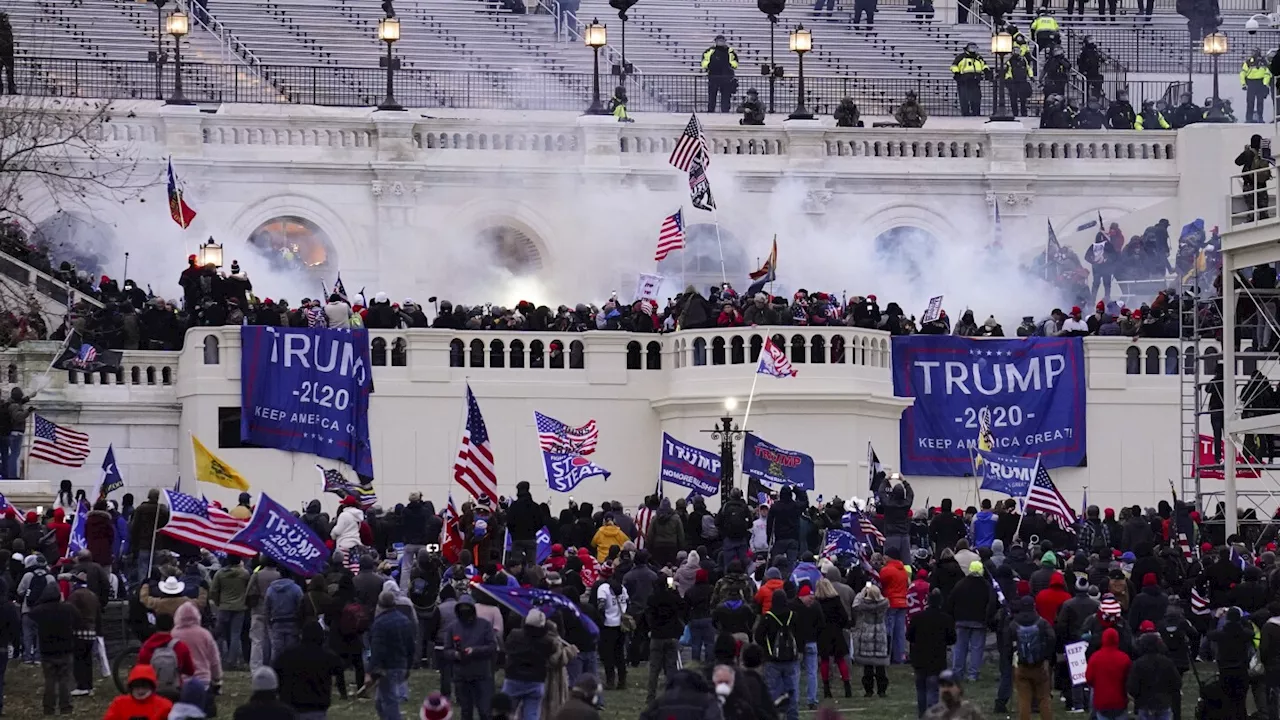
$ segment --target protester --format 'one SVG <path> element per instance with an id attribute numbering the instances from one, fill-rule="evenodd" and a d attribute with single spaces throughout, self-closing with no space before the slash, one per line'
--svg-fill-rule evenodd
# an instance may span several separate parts
<path id="1" fill-rule="evenodd" d="M 139 664 L 132 669 L 127 679 L 126 692 L 112 700 L 102 720 L 166 720 L 173 705 L 171 701 L 159 695 L 156 691 L 156 678 L 154 670 L 149 665 Z M 237 720 L 246 720 L 237 714 Z"/>

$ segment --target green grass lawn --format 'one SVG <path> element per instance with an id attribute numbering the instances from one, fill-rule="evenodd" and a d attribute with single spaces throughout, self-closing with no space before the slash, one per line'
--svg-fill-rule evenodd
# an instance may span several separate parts
<path id="1" fill-rule="evenodd" d="M 880 720 L 916 720 L 914 681 L 909 668 L 894 667 L 889 670 L 890 683 L 886 698 L 863 698 L 860 683 L 860 668 L 855 668 L 853 680 L 855 698 L 843 699 L 843 689 L 838 681 L 833 683 L 833 692 L 837 697 L 823 703 L 832 705 L 849 718 L 865 717 Z M 24 718 L 40 717 L 43 681 L 39 668 L 10 662 L 6 680 L 4 713 L 7 718 Z M 643 665 L 629 673 L 629 689 L 605 692 L 606 707 L 602 717 L 633 720 L 643 710 L 647 679 L 647 665 Z M 94 696 L 73 698 L 75 719 L 82 720 L 101 717 L 115 694 L 111 680 L 96 680 Z M 245 702 L 249 694 L 249 675 L 243 671 L 226 674 L 222 695 L 218 699 L 219 717 L 230 718 L 235 707 Z M 407 720 L 416 719 L 421 701 L 428 693 L 439 689 L 438 675 L 433 671 L 426 670 L 410 673 L 411 700 L 401 708 Z M 995 665 L 985 665 L 982 679 L 965 687 L 967 697 L 976 703 L 986 718 L 996 718 L 991 713 L 996 686 Z M 328 715 L 331 720 L 368 720 L 375 717 L 372 699 L 342 701 L 336 697 Z M 1184 695 L 1184 717 L 1193 717 L 1195 698 L 1195 680 L 1188 674 Z M 1061 714 L 1061 705 L 1055 701 L 1055 714 Z M 811 715 L 801 703 L 801 716 Z M 802 698 L 807 695 L 802 677 Z M 496 681 L 501 686 L 500 672 Z"/>

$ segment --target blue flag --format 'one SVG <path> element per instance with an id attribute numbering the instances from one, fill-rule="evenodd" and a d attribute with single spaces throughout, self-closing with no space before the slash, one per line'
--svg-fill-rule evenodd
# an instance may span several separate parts
<path id="1" fill-rule="evenodd" d="M 282 506 L 263 493 L 248 524 L 231 539 L 231 543 L 244 545 L 260 552 L 296 573 L 308 577 L 324 572 L 328 564 L 329 551 L 316 533 Z"/>
<path id="2" fill-rule="evenodd" d="M 512 542 L 511 535 L 509 529 L 505 530 L 504 547 L 504 554 L 509 554 L 512 548 Z"/>
<path id="3" fill-rule="evenodd" d="M 807 582 L 810 586 L 811 590 L 816 588 L 817 583 L 822 576 L 820 571 L 814 563 L 808 562 L 798 562 L 791 576 L 791 581 L 798 586 L 801 582 Z"/>
<path id="4" fill-rule="evenodd" d="M 87 547 L 87 542 L 85 532 L 86 523 L 90 508 L 86 500 L 82 499 L 79 503 L 74 521 L 72 525 L 67 551 L 66 557 L 74 557 L 75 554 Z"/>
<path id="5" fill-rule="evenodd" d="M 473 589 L 484 591 L 500 604 L 523 618 L 530 610 L 536 607 L 548 615 L 560 610 L 575 616 L 592 635 L 599 635 L 600 631 L 597 625 L 588 617 L 583 614 L 577 605 L 564 596 L 546 589 L 503 586 L 482 585 L 472 584 Z"/>
<path id="6" fill-rule="evenodd" d="M 113 445 L 109 445 L 102 464 L 102 476 L 100 488 L 100 496 L 105 497 L 110 493 L 123 487 L 124 483 L 122 476 L 119 471 L 114 455 Z"/>
<path id="7" fill-rule="evenodd" d="M 1004 455 L 988 451 L 974 450 L 974 464 L 976 471 L 982 479 L 980 488 L 1020 498 L 1026 497 L 1030 484 L 1036 473 L 1036 458 Z"/>
<path id="8" fill-rule="evenodd" d="M 607 480 L 611 473 L 583 456 L 575 453 L 549 453 L 543 452 L 545 474 L 550 489 L 560 492 L 572 492 L 583 479 L 601 475 Z"/>
<path id="9" fill-rule="evenodd" d="M 814 460 L 806 454 L 772 445 L 752 433 L 746 433 L 742 455 L 742 473 L 762 481 L 776 485 L 783 484 L 797 486 L 810 491 L 814 489 Z"/>
<path id="10" fill-rule="evenodd" d="M 826 534 L 825 544 L 823 552 L 823 557 L 834 557 L 843 554 L 857 554 L 857 548 L 858 542 L 853 533 L 847 530 L 829 529 Z"/>
<path id="11" fill-rule="evenodd" d="M 719 492 L 721 471 L 721 460 L 719 454 L 691 446 L 677 440 L 669 434 L 663 433 L 658 496 L 662 497 L 661 486 L 663 481 L 670 482 L 692 490 L 706 497 L 715 496 Z"/>
<path id="12" fill-rule="evenodd" d="M 550 534 L 545 525 L 535 534 L 536 550 L 536 564 L 542 564 L 551 554 L 551 550 L 552 542 Z"/>

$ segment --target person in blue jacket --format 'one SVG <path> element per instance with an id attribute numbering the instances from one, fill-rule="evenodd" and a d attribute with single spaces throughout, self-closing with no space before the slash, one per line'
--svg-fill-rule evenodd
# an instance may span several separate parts
<path id="1" fill-rule="evenodd" d="M 971 524 L 972 544 L 974 548 L 990 548 L 996 537 L 996 517 L 993 511 L 990 499 L 983 499 L 981 503 L 981 509 L 974 517 Z"/>

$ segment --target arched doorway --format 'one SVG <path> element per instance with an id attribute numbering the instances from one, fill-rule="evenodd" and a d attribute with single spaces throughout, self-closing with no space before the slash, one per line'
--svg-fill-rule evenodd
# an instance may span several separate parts
<path id="1" fill-rule="evenodd" d="M 882 263 L 910 278 L 918 277 L 931 261 L 935 261 L 938 244 L 937 238 L 929 231 L 913 226 L 902 225 L 891 228 L 879 234 L 875 240 L 875 250 L 878 260 Z"/>
<path id="2" fill-rule="evenodd" d="M 262 223 L 249 235 L 249 243 L 267 257 L 274 270 L 322 270 L 336 265 L 336 258 L 331 241 L 326 232 L 309 220 L 296 216 L 280 216 Z"/>
<path id="3" fill-rule="evenodd" d="M 95 279 L 110 268 L 116 254 L 120 255 L 118 262 L 123 264 L 123 251 L 116 253 L 116 233 L 109 225 L 93 218 L 60 210 L 52 216 L 37 224 L 31 236 L 32 244 L 45 249 L 56 270 L 61 261 L 73 264 L 78 271 L 86 272 Z"/>
<path id="4" fill-rule="evenodd" d="M 523 230 L 508 226 L 498 225 L 485 228 L 476 234 L 475 243 L 482 252 L 493 259 L 494 267 L 516 277 L 535 275 L 542 269 L 543 263 L 542 257 L 537 245 L 530 235 Z"/>
<path id="5" fill-rule="evenodd" d="M 740 291 L 745 290 L 748 282 L 746 275 L 757 267 L 752 265 L 740 240 L 723 226 L 719 230 L 718 242 L 716 224 L 697 224 L 686 227 L 686 248 L 669 254 L 658 266 L 658 273 L 673 282 L 678 282 L 683 275 L 685 285 L 693 285 L 704 294 L 709 286 L 717 286 L 722 282 L 721 261 L 721 250 L 723 250 L 724 277 Z"/>

